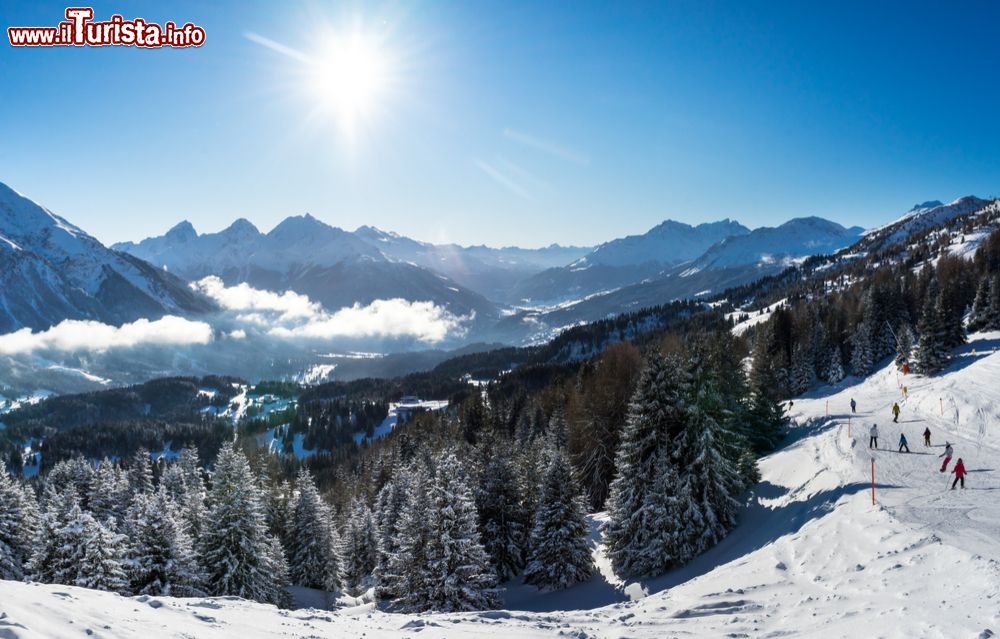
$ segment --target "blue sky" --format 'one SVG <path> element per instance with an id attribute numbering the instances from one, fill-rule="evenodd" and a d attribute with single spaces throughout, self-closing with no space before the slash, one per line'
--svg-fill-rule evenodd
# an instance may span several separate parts
<path id="1" fill-rule="evenodd" d="M 693 223 L 731 217 L 751 226 L 772 225 L 799 215 L 820 215 L 848 225 L 874 226 L 925 200 L 1000 195 L 999 46 L 992 32 L 1000 17 L 1000 4 L 987 2 L 941 3 L 680 2 L 637 3 L 480 2 L 327 3 L 259 2 L 94 2 L 96 16 L 198 23 L 208 32 L 205 47 L 186 50 L 111 48 L 0 49 L 0 179 L 108 242 L 159 234 L 184 218 L 201 231 L 216 231 L 244 216 L 266 231 L 286 216 L 306 212 L 345 229 L 370 224 L 425 240 L 498 245 L 591 244 L 647 229 L 667 217 Z M 359 30 L 377 40 L 388 78 L 359 130 L 345 131 L 308 82 L 301 61 L 245 37 L 252 32 L 313 58 L 331 33 Z M 65 3 L 0 0 L 2 25 L 53 25 L 61 19 Z"/>

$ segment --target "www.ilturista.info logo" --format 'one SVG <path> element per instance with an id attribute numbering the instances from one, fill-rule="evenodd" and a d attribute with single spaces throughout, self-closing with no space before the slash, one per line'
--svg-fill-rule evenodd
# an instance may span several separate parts
<path id="1" fill-rule="evenodd" d="M 10 45 L 19 47 L 84 46 L 136 46 L 146 48 L 177 47 L 199 47 L 205 42 L 206 34 L 202 27 L 189 23 L 179 27 L 173 21 L 161 25 L 138 18 L 127 20 L 116 13 L 107 21 L 93 21 L 94 11 L 89 7 L 70 7 L 65 10 L 66 20 L 53 27 L 7 27 Z"/>

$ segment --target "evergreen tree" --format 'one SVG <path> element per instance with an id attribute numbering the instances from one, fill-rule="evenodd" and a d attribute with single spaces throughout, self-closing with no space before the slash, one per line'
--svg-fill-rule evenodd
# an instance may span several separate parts
<path id="1" fill-rule="evenodd" d="M 207 571 L 206 587 L 209 593 L 216 596 L 234 596 L 279 605 L 286 605 L 288 594 L 283 590 L 281 579 L 286 568 L 277 541 L 268 534 L 259 490 L 246 457 L 228 443 L 222 447 L 216 460 L 211 493 L 211 507 L 208 519 L 212 523 L 203 532 L 201 544 L 203 563 Z"/>
<path id="2" fill-rule="evenodd" d="M 113 529 L 98 522 L 89 512 L 81 511 L 77 524 L 82 530 L 82 536 L 77 538 L 83 549 L 82 555 L 78 553 L 76 577 L 71 585 L 123 594 L 127 593 L 129 584 L 124 565 L 125 539 L 123 535 L 116 533 Z"/>
<path id="3" fill-rule="evenodd" d="M 861 322 L 858 326 L 852 338 L 851 361 L 851 370 L 853 374 L 859 377 L 866 377 L 872 372 L 875 361 L 875 356 L 873 351 L 872 336 L 872 328 L 867 322 Z"/>
<path id="4" fill-rule="evenodd" d="M 0 459 L 0 579 L 15 580 L 23 580 L 25 565 L 30 557 L 38 522 L 38 513 L 33 494 L 27 487 L 20 484 L 7 474 L 4 462 Z"/>
<path id="5" fill-rule="evenodd" d="M 525 582 L 547 590 L 563 589 L 590 578 L 593 568 L 593 562 L 588 542 L 589 527 L 585 517 L 585 505 L 573 479 L 569 463 L 562 452 L 557 451 L 551 461 L 545 477 L 541 500 L 529 541 L 529 556 L 524 578 Z"/>
<path id="6" fill-rule="evenodd" d="M 825 376 L 826 381 L 833 384 L 838 383 L 844 379 L 846 375 L 843 365 L 840 348 L 835 345 L 831 347 L 829 359 L 829 364 Z"/>
<path id="7" fill-rule="evenodd" d="M 373 571 L 373 580 L 375 584 L 375 597 L 380 600 L 389 600 L 398 596 L 388 586 L 388 577 L 392 560 L 400 553 L 399 542 L 402 532 L 399 526 L 409 490 L 408 472 L 401 468 L 383 487 L 377 497 L 374 516 L 377 536 L 377 548 L 376 565 Z"/>
<path id="8" fill-rule="evenodd" d="M 681 500 L 678 494 L 679 481 L 676 469 L 668 451 L 665 447 L 660 453 L 656 467 L 656 476 L 644 501 L 640 513 L 643 531 L 648 531 L 646 541 L 631 564 L 632 574 L 642 576 L 653 576 L 658 575 L 680 564 L 682 560 L 682 545 L 685 539 L 684 531 L 689 524 L 682 520 Z"/>
<path id="9" fill-rule="evenodd" d="M 671 459 L 678 468 L 678 492 L 688 500 L 681 504 L 684 515 L 682 520 L 689 522 L 684 532 L 687 539 L 686 550 L 694 553 L 688 556 L 682 555 L 682 561 L 703 552 L 720 541 L 735 524 L 738 505 L 734 497 L 744 489 L 745 484 L 721 451 L 725 436 L 719 424 L 695 404 L 688 407 L 684 431 L 675 438 L 671 453 Z"/>
<path id="10" fill-rule="evenodd" d="M 187 597 L 204 595 L 203 587 L 204 576 L 198 564 L 192 541 L 178 512 L 178 508 L 167 492 L 166 486 L 162 486 L 155 494 L 136 493 L 128 513 L 126 526 L 129 534 L 129 544 L 127 565 L 132 592 L 136 594 Z"/>
<path id="11" fill-rule="evenodd" d="M 428 589 L 428 546 L 430 534 L 429 519 L 430 501 L 429 488 L 430 479 L 426 470 L 418 465 L 409 472 L 410 489 L 406 494 L 398 524 L 398 552 L 390 558 L 388 569 L 381 576 L 376 591 L 394 597 L 400 610 L 420 611 L 429 607 L 426 593 Z"/>
<path id="12" fill-rule="evenodd" d="M 688 383 L 685 372 L 676 359 L 667 359 L 654 353 L 643 372 L 632 400 L 616 458 L 617 475 L 611 486 L 608 502 L 609 519 L 602 528 L 607 554 L 617 572 L 626 575 L 636 574 L 641 555 L 647 542 L 647 535 L 641 515 L 642 506 L 657 475 L 657 465 L 662 450 L 675 435 L 684 430 L 685 400 Z"/>
<path id="13" fill-rule="evenodd" d="M 909 324 L 901 324 L 897 332 L 897 346 L 895 363 L 898 367 L 909 362 L 912 356 L 915 338 L 912 329 Z"/>
<path id="14" fill-rule="evenodd" d="M 992 278 L 990 289 L 990 296 L 989 303 L 981 330 L 990 331 L 1000 331 L 1000 274 L 996 274 Z"/>
<path id="15" fill-rule="evenodd" d="M 139 448 L 130 460 L 129 475 L 129 481 L 133 492 L 139 492 L 150 494 L 153 492 L 153 470 L 151 457 L 149 451 L 144 448 Z"/>
<path id="16" fill-rule="evenodd" d="M 67 583 L 57 581 L 57 575 L 63 575 L 67 569 L 66 551 L 60 538 L 61 531 L 65 530 L 79 511 L 79 497 L 73 485 L 64 485 L 61 489 L 51 484 L 46 486 L 46 494 L 44 511 L 40 519 L 37 535 L 27 570 L 32 580 L 44 583 Z"/>
<path id="17" fill-rule="evenodd" d="M 491 609 L 499 606 L 500 599 L 496 584 L 496 577 L 489 563 L 489 559 L 480 541 L 477 525 L 477 514 L 471 489 L 454 454 L 449 454 L 439 461 L 429 494 L 428 533 L 426 549 L 426 569 L 423 575 L 422 605 L 419 609 L 447 612 Z"/>
<path id="18" fill-rule="evenodd" d="M 308 470 L 302 469 L 297 477 L 295 488 L 297 495 L 291 524 L 290 539 L 289 574 L 293 584 L 300 586 L 332 591 L 338 589 L 340 576 L 336 552 L 336 540 L 330 510 L 320 495 Z"/>
<path id="19" fill-rule="evenodd" d="M 90 497 L 90 510 L 99 521 L 105 522 L 110 519 L 119 522 L 123 521 L 130 499 L 131 490 L 127 475 L 115 464 L 106 458 L 100 463 L 93 485 Z"/>
<path id="20" fill-rule="evenodd" d="M 943 369 L 951 358 L 948 345 L 948 333 L 945 323 L 944 315 L 938 290 L 936 280 L 932 280 L 925 297 L 925 301 L 918 330 L 920 334 L 916 357 L 916 365 L 917 371 L 925 375 L 931 375 Z"/>
<path id="21" fill-rule="evenodd" d="M 353 502 L 340 540 L 340 555 L 342 559 L 342 579 L 345 587 L 354 594 L 359 594 L 365 590 L 365 584 L 374 571 L 377 559 L 378 546 L 372 512 L 364 501 L 356 498 Z"/>
<path id="22" fill-rule="evenodd" d="M 789 389 L 793 395 L 799 395 L 805 392 L 812 386 L 814 371 L 814 360 L 812 352 L 808 345 L 803 343 L 798 343 L 795 347 L 793 351 L 791 371 L 789 381 Z"/>
<path id="23" fill-rule="evenodd" d="M 987 323 L 990 304 L 991 282 L 989 276 L 983 276 L 980 280 L 969 318 L 968 329 L 973 332 L 983 330 Z"/>
<path id="24" fill-rule="evenodd" d="M 477 510 L 479 514 L 479 531 L 484 545 L 499 580 L 505 581 L 518 574 L 524 565 L 528 530 L 526 516 L 514 467 L 506 457 L 497 454 L 485 468 L 477 494 Z"/>

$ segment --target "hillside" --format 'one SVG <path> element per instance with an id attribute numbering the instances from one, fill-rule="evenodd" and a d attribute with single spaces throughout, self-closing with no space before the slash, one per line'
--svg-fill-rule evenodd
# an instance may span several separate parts
<path id="1" fill-rule="evenodd" d="M 290 612 L 230 598 L 212 599 L 131 598 L 68 587 L 0 582 L 5 637 L 77 637 L 81 631 L 110 637 L 229 636 L 263 637 L 276 635 L 333 637 L 466 636 L 501 632 L 526 637 L 661 637 L 672 634 L 705 637 L 779 636 L 992 637 L 1000 626 L 995 596 L 1000 590 L 1000 562 L 996 561 L 1000 506 L 990 493 L 1000 489 L 1000 473 L 992 462 L 1000 452 L 1000 434 L 997 430 L 1000 390 L 987 382 L 1000 376 L 1000 333 L 974 334 L 945 373 L 935 378 L 905 377 L 909 393 L 899 427 L 886 418 L 892 402 L 901 398 L 894 369 L 886 366 L 867 379 L 822 388 L 794 401 L 794 427 L 781 448 L 761 461 L 762 480 L 741 511 L 739 525 L 723 542 L 688 565 L 653 580 L 625 584 L 610 574 L 599 544 L 593 549 L 601 573 L 590 582 L 561 593 L 539 594 L 514 588 L 508 591 L 508 610 L 458 614 L 396 615 L 373 610 L 371 605 L 345 599 L 336 611 L 300 610 Z M 945 439 L 950 440 L 970 471 L 966 490 L 947 491 L 937 456 Z M 871 503 L 871 460 L 864 425 L 877 419 L 886 440 L 875 454 L 876 506 Z M 907 433 L 912 454 L 896 453 L 894 445 L 900 431 Z M 925 426 L 932 430 L 933 448 L 924 450 L 919 435 Z M 859 408 L 848 433 L 849 399 L 853 396 Z"/>
<path id="2" fill-rule="evenodd" d="M 110 250 L 85 232 L 0 182 L 0 335 L 23 328 L 46 329 L 66 319 L 95 320 L 116 324 L 147 318 L 157 318 L 169 314 L 196 314 L 214 310 L 214 303 L 190 290 L 182 280 L 130 255 Z"/>

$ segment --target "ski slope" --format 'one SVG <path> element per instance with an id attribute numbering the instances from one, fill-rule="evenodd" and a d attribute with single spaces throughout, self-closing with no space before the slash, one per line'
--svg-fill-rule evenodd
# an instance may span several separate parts
<path id="1" fill-rule="evenodd" d="M 329 611 L 312 610 L 280 611 L 270 606 L 229 599 L 129 598 L 68 587 L 0 582 L 0 637 L 229 637 L 481 637 L 494 636 L 603 638 L 722 637 L 870 637 L 986 639 L 1000 633 L 1000 395 L 999 333 L 973 335 L 946 372 L 934 378 L 898 377 L 891 363 L 865 381 L 849 380 L 796 399 L 791 412 L 795 425 L 781 450 L 761 460 L 762 480 L 750 497 L 737 529 L 725 540 L 687 566 L 652 580 L 625 583 L 612 574 L 595 538 L 594 551 L 599 570 L 593 581 L 563 592 L 539 594 L 524 586 L 511 586 L 507 607 L 528 610 L 454 614 L 395 615 L 374 610 L 370 604 Z M 970 470 L 965 490 L 950 491 L 938 457 L 947 438 Z M 880 450 L 868 450 L 868 428 L 874 420 L 881 429 Z M 891 404 L 902 399 L 901 383 L 908 387 L 899 424 L 892 424 Z M 912 454 L 895 452 L 900 430 L 907 434 Z M 932 430 L 932 448 L 924 448 L 920 435 L 926 425 Z M 876 505 L 872 504 L 871 465 L 874 454 Z M 858 414 L 850 415 L 850 397 L 858 402 Z"/>

